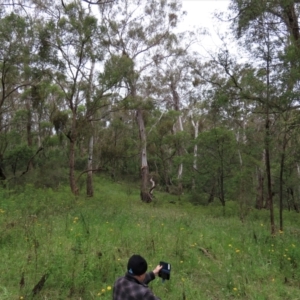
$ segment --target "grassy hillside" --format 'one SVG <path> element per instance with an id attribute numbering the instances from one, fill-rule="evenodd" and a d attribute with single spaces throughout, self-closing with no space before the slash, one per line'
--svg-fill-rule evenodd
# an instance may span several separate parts
<path id="1" fill-rule="evenodd" d="M 127 261 L 130 255 L 137 253 L 143 255 L 147 260 L 150 268 L 154 268 L 162 259 L 172 264 L 171 280 L 163 283 L 158 278 L 150 284 L 155 294 L 163 300 L 231 299 L 300 299 L 300 246 L 298 242 L 300 234 L 300 215 L 293 212 L 284 212 L 285 230 L 274 237 L 270 237 L 269 218 L 268 211 L 248 211 L 242 222 L 240 216 L 240 207 L 234 203 L 228 203 L 225 211 L 217 205 L 207 207 L 195 206 L 165 194 L 156 192 L 156 202 L 149 204 L 140 203 L 138 190 L 125 184 L 115 183 L 98 177 L 94 199 L 70 196 L 68 187 L 55 192 L 51 190 L 37 190 L 29 185 L 22 194 L 0 189 L 0 260 L 1 264 L 0 277 L 0 299 L 100 299 L 112 299 L 112 288 L 115 279 L 125 273 Z"/>

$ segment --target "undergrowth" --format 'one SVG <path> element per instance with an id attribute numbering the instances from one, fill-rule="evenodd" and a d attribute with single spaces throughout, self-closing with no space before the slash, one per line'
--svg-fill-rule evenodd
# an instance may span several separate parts
<path id="1" fill-rule="evenodd" d="M 250 210 L 241 221 L 238 203 L 229 202 L 224 210 L 218 206 L 193 206 L 183 199 L 157 192 L 155 202 L 146 205 L 140 201 L 138 189 L 121 183 L 114 183 L 103 178 L 97 178 L 94 198 L 76 197 L 72 196 L 67 187 L 54 191 L 50 189 L 36 189 L 29 185 L 22 193 L 4 189 L 0 190 L 0 249 L 1 253 L 0 292 L 0 300 L 25 299 L 112 299 L 112 291 L 114 280 L 125 273 L 128 258 L 135 253 L 140 254 L 146 258 L 150 269 L 155 267 L 162 260 L 172 264 L 171 280 L 163 283 L 158 278 L 149 286 L 157 296 L 164 300 L 173 299 L 183 300 L 196 299 L 299 299 L 300 276 L 299 215 L 293 212 L 284 212 L 285 232 L 277 232 L 276 236 L 270 236 L 268 211 Z"/>

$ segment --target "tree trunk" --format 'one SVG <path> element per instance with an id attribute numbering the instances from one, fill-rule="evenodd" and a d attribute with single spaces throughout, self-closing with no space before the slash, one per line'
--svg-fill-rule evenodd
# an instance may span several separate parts
<path id="1" fill-rule="evenodd" d="M 210 190 L 208 199 L 207 203 L 208 201 L 208 204 L 212 203 L 214 201 L 215 193 L 215 185 L 216 183 L 214 182 Z"/>
<path id="2" fill-rule="evenodd" d="M 271 230 L 271 234 L 275 234 L 274 214 L 273 199 L 272 185 L 271 174 L 270 152 L 270 123 L 269 116 L 267 113 L 266 122 L 266 130 L 265 145 L 266 165 L 267 182 L 268 192 L 268 197 L 266 203 L 265 208 L 270 210 L 270 216 Z"/>
<path id="3" fill-rule="evenodd" d="M 182 179 L 183 171 L 183 165 L 182 161 L 179 165 L 178 170 L 178 177 L 177 175 L 178 183 L 178 195 L 181 195 L 183 191 Z M 178 118 L 178 123 L 179 131 L 182 132 L 183 132 L 182 118 L 181 115 Z M 183 154 L 183 150 L 181 146 L 182 145 L 179 145 L 178 154 L 180 156 L 184 155 Z"/>
<path id="4" fill-rule="evenodd" d="M 283 172 L 285 156 L 284 149 L 286 147 L 283 147 L 283 151 L 281 155 L 280 170 L 279 187 L 279 208 L 280 226 L 280 230 L 283 231 Z"/>
<path id="5" fill-rule="evenodd" d="M 270 84 L 270 67 L 269 48 L 270 44 L 268 41 L 267 46 L 268 46 L 267 71 L 267 101 L 265 109 L 266 109 L 265 134 L 265 155 L 266 169 L 267 181 L 268 193 L 268 197 L 266 205 L 270 210 L 270 216 L 271 234 L 274 235 L 275 233 L 274 215 L 273 200 L 272 186 L 271 179 L 270 152 L 269 154 L 270 148 L 270 137 L 271 139 L 270 130 L 269 105 L 270 99 L 270 94 L 269 90 Z"/>
<path id="6" fill-rule="evenodd" d="M 300 180 L 300 166 L 297 162 L 296 166 L 297 170 L 298 180 Z M 297 199 L 299 199 L 300 195 L 300 185 L 297 186 L 297 192 L 299 192 L 295 195 L 297 195 L 296 198 Z"/>
<path id="7" fill-rule="evenodd" d="M 264 207 L 264 176 L 263 171 L 259 168 L 257 168 L 257 188 L 256 203 L 255 208 L 260 210 L 261 209 Z"/>
<path id="8" fill-rule="evenodd" d="M 271 170 L 270 163 L 269 146 L 269 142 L 266 142 L 266 152 L 265 150 L 266 158 L 266 166 L 267 182 L 268 192 L 268 196 L 265 207 L 266 208 L 270 210 L 270 218 L 271 230 L 271 234 L 275 234 L 274 214 L 273 201 L 272 185 L 271 180 Z M 266 125 L 267 134 L 266 139 L 267 141 L 270 137 L 269 136 L 269 125 Z M 269 123 L 269 120 L 267 119 L 266 123 Z"/>
<path id="9" fill-rule="evenodd" d="M 76 132 L 76 114 L 73 110 L 72 115 L 72 127 L 71 132 L 68 133 L 67 136 L 68 137 L 70 142 L 69 157 L 69 180 L 71 191 L 74 195 L 78 195 L 79 191 L 79 190 L 76 184 L 75 175 L 75 155 L 76 137 L 77 133 Z"/>
<path id="10" fill-rule="evenodd" d="M 283 141 L 281 157 L 280 166 L 279 186 L 279 208 L 280 226 L 280 230 L 283 231 L 283 175 L 285 159 L 285 153 L 287 141 L 286 138 L 286 127 L 285 129 L 285 133 L 283 137 Z"/>
<path id="11" fill-rule="evenodd" d="M 219 170 L 219 175 L 220 173 L 219 180 L 219 187 L 220 191 L 219 194 L 219 198 L 223 207 L 225 207 L 225 199 L 224 184 L 223 167 L 223 165 Z"/>
<path id="12" fill-rule="evenodd" d="M 171 80 L 170 87 L 172 95 L 174 108 L 175 111 L 180 112 L 180 100 L 179 95 L 176 89 L 177 88 L 173 78 Z M 183 190 L 182 183 L 183 166 L 182 162 L 181 162 L 178 167 L 177 175 L 178 183 L 178 195 L 181 195 Z M 175 125 L 174 126 L 174 132 L 176 135 L 177 131 L 182 132 L 183 130 L 182 120 L 182 117 L 180 114 Z M 183 154 L 183 150 L 181 144 L 179 144 L 177 149 L 177 153 L 180 158 Z"/>
<path id="13" fill-rule="evenodd" d="M 92 179 L 93 173 L 92 171 L 93 167 L 93 152 L 94 138 L 92 133 L 89 139 L 88 152 L 88 157 L 87 170 L 88 168 L 87 177 L 87 187 L 86 185 L 87 191 L 86 190 L 88 198 L 89 197 L 93 197 L 94 192 L 93 189 L 93 177 Z"/>
<path id="14" fill-rule="evenodd" d="M 143 114 L 143 110 L 139 108 L 136 113 L 137 123 L 138 123 L 139 133 L 141 145 L 141 153 L 140 151 L 141 159 L 141 193 L 140 191 L 141 200 L 148 203 L 152 201 L 152 197 L 149 192 L 148 190 L 149 176 L 149 171 L 147 159 L 147 146 L 145 126 L 144 121 Z"/>
<path id="15" fill-rule="evenodd" d="M 196 143 L 195 143 L 194 147 L 194 151 L 193 168 L 193 172 L 195 175 L 195 171 L 197 170 L 197 165 L 198 147 Z M 193 119 L 191 120 L 194 130 L 194 139 L 196 140 L 198 138 L 199 130 L 199 121 L 198 119 L 195 123 Z M 195 189 L 196 185 L 195 184 L 195 179 L 193 175 L 192 184 L 192 189 Z"/>
<path id="16" fill-rule="evenodd" d="M 32 115 L 29 101 L 28 99 L 26 103 L 27 113 L 27 122 L 26 126 L 27 136 L 27 144 L 30 149 L 32 146 Z M 34 162 L 30 161 L 29 168 L 30 171 L 33 167 L 33 163 Z"/>
<path id="17" fill-rule="evenodd" d="M 5 177 L 4 170 L 2 168 L 1 163 L 2 165 L 3 157 L 1 153 L 0 156 L 0 180 L 6 180 L 6 175 Z"/>
<path id="18" fill-rule="evenodd" d="M 300 212 L 299 209 L 298 205 L 295 200 L 294 193 L 294 191 L 292 187 L 288 187 L 287 190 L 288 195 L 291 196 L 292 204 L 293 207 L 296 212 L 298 213 Z M 288 200 L 288 204 L 289 210 L 290 212 L 290 204 Z"/>
<path id="19" fill-rule="evenodd" d="M 0 153 L 0 180 L 2 181 L 6 180 L 6 176 L 2 167 L 3 155 L 4 154 Z M 5 126 L 3 120 L 1 112 L 0 113 L 0 132 L 2 135 L 2 132 Z"/>
<path id="20" fill-rule="evenodd" d="M 285 3 L 285 5 L 282 5 L 282 10 L 283 8 L 285 22 L 291 36 L 292 36 L 297 47 L 300 48 L 299 40 L 300 36 L 299 30 L 298 17 L 296 13 L 295 4 L 296 3 L 288 3 L 290 4 Z"/>
<path id="21" fill-rule="evenodd" d="M 88 169 L 87 175 L 86 188 L 86 192 L 88 197 L 93 197 L 94 193 L 93 186 L 93 154 L 94 140 L 93 131 L 92 116 L 93 112 L 91 110 L 91 97 L 93 90 L 93 77 L 94 73 L 95 61 L 93 61 L 92 64 L 89 76 L 89 86 L 87 91 L 87 95 L 86 99 L 87 103 L 87 109 L 88 113 L 87 117 L 89 122 L 90 132 L 89 142 L 88 147 L 88 154 L 87 171 Z"/>

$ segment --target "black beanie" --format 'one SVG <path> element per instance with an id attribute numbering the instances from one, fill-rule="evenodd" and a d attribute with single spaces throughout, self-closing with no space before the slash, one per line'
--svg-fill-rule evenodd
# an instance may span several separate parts
<path id="1" fill-rule="evenodd" d="M 138 255 L 134 255 L 132 256 L 131 256 L 128 262 L 127 269 L 130 274 L 139 276 L 147 272 L 147 263 L 145 259 L 142 256 Z"/>

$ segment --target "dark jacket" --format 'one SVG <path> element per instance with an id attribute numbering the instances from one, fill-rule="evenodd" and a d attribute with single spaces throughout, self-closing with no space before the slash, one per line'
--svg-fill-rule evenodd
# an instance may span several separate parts
<path id="1" fill-rule="evenodd" d="M 140 282 L 136 279 L 130 274 L 126 272 L 125 276 L 121 277 L 115 282 L 113 290 L 113 300 L 161 300 L 153 295 L 152 291 L 148 288 L 147 284 L 151 281 L 155 279 L 155 276 L 153 272 L 150 272 L 146 274 L 145 279 L 143 283 Z"/>

